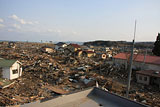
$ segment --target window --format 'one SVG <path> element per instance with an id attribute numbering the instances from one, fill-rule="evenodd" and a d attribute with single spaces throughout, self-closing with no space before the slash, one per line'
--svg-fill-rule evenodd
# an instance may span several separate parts
<path id="1" fill-rule="evenodd" d="M 18 70 L 16 69 L 14 70 L 12 70 L 13 75 L 14 74 L 17 74 L 18 72 Z"/>
<path id="2" fill-rule="evenodd" d="M 139 76 L 139 80 L 142 80 L 142 76 Z"/>
<path id="3" fill-rule="evenodd" d="M 147 81 L 147 77 L 144 77 L 144 81 Z"/>

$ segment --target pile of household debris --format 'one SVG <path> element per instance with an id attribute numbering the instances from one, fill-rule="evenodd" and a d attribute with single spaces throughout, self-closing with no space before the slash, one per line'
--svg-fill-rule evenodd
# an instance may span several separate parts
<path id="1" fill-rule="evenodd" d="M 0 89 L 0 106 L 18 105 L 32 102 L 38 100 L 54 98 L 56 96 L 61 94 L 65 94 L 71 92 L 94 86 L 98 83 L 98 86 L 107 91 L 113 92 L 118 94 L 122 96 L 125 96 L 127 73 L 123 66 L 119 66 L 110 64 L 103 60 L 99 62 L 95 61 L 97 59 L 84 57 L 83 58 L 72 56 L 67 56 L 60 53 L 56 51 L 53 53 L 47 53 L 41 50 L 44 44 L 27 43 L 31 45 L 31 48 L 28 47 L 28 45 L 21 43 L 22 46 L 15 49 L 6 47 L 0 47 L 0 56 L 6 59 L 16 59 L 22 62 L 23 72 L 22 77 L 16 79 L 14 84 L 9 87 L 4 89 Z M 147 91 L 145 87 L 141 87 L 137 85 L 133 80 L 133 84 L 130 95 L 130 98 L 136 101 L 153 106 L 160 106 L 160 99 L 158 91 Z"/>

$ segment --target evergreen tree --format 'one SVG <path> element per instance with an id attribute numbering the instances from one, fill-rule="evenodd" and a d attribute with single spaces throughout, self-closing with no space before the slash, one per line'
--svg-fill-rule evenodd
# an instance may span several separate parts
<path id="1" fill-rule="evenodd" d="M 160 56 L 160 34 L 159 32 L 156 40 L 154 44 L 154 47 L 152 51 L 154 55 L 159 56 Z"/>

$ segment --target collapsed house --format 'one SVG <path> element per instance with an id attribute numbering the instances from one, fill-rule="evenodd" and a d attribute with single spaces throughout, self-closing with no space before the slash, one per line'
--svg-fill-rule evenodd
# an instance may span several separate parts
<path id="1" fill-rule="evenodd" d="M 91 51 L 86 51 L 88 50 L 82 52 L 82 54 L 83 57 L 91 57 L 95 56 L 95 52 Z"/>
<path id="2" fill-rule="evenodd" d="M 160 70 L 160 57 L 156 56 L 145 55 L 139 54 L 134 54 L 133 59 L 133 68 L 137 69 L 138 68 L 142 70 Z M 130 54 L 128 53 L 120 53 L 114 56 L 113 57 L 113 62 L 116 64 L 125 65 L 126 69 L 128 64 L 128 63 L 130 59 Z"/>
<path id="3" fill-rule="evenodd" d="M 15 79 L 21 76 L 22 74 L 22 69 L 21 65 L 23 65 L 17 60 L 12 60 L 0 59 L 0 66 L 2 77 L 0 78 L 6 78 L 10 80 Z"/>
<path id="4" fill-rule="evenodd" d="M 15 42 L 9 42 L 8 44 L 8 48 L 14 48 L 15 50 L 16 46 Z"/>
<path id="5" fill-rule="evenodd" d="M 155 85 L 159 86 L 160 89 L 160 71 L 149 70 L 145 70 L 143 71 L 137 71 L 136 74 L 136 78 L 138 83 L 140 83 L 148 85 Z"/>
<path id="6" fill-rule="evenodd" d="M 76 52 L 75 51 L 81 50 L 81 46 L 77 44 L 70 44 L 66 47 L 72 52 Z"/>
<path id="7" fill-rule="evenodd" d="M 70 44 L 64 48 L 64 54 L 67 55 L 80 56 L 81 52 L 81 46 L 77 44 Z"/>
<path id="8" fill-rule="evenodd" d="M 55 44 L 55 50 L 59 51 L 60 49 L 60 51 L 63 50 L 64 47 L 67 47 L 67 44 L 63 42 L 58 42 L 60 43 Z"/>
<path id="9" fill-rule="evenodd" d="M 53 53 L 54 51 L 53 47 L 48 46 L 44 46 L 41 48 L 42 52 Z"/>
<path id="10" fill-rule="evenodd" d="M 64 53 L 66 54 L 73 53 L 74 56 L 83 57 L 91 57 L 95 56 L 95 52 L 91 50 L 88 50 L 90 49 L 85 47 L 85 50 L 83 45 L 83 49 L 80 45 L 76 44 L 70 44 L 65 48 Z"/>

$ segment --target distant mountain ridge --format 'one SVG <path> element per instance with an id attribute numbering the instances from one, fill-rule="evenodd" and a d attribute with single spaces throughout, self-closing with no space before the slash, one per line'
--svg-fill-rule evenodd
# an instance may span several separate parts
<path id="1" fill-rule="evenodd" d="M 132 44 L 132 42 L 122 41 L 108 41 L 98 40 L 96 41 L 84 42 L 83 46 L 84 45 L 86 45 L 91 46 L 89 45 L 96 46 L 103 46 L 107 47 L 116 46 L 128 46 Z M 154 42 L 136 42 L 135 45 L 136 48 L 152 48 L 154 44 Z"/>
<path id="2" fill-rule="evenodd" d="M 55 44 L 61 42 L 68 44 L 73 43 L 74 44 L 83 45 L 84 42 L 71 41 L 61 41 L 57 42 L 54 42 Z"/>

